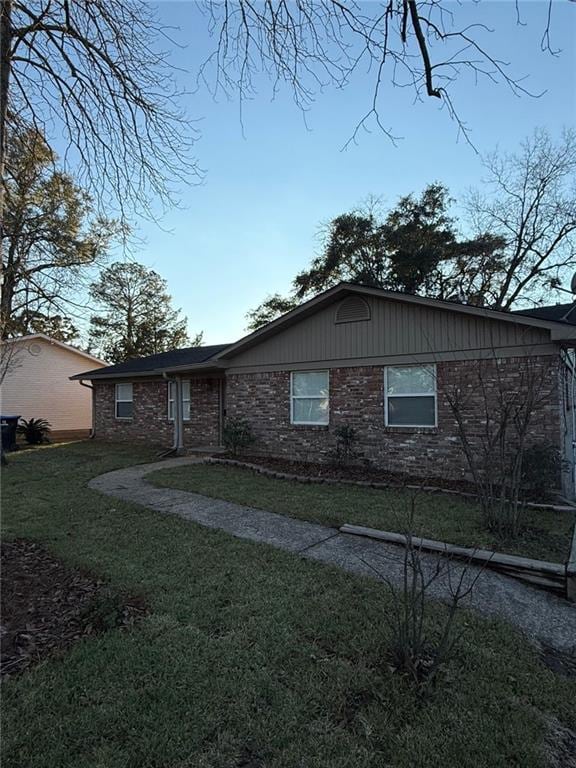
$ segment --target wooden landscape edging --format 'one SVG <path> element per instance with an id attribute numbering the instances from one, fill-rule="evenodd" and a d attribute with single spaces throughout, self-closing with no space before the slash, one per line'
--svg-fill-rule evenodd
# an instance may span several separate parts
<path id="1" fill-rule="evenodd" d="M 386 483 L 375 481 L 363 481 L 326 477 L 314 477 L 307 475 L 298 475 L 271 469 L 249 462 L 236 459 L 220 458 L 211 456 L 205 460 L 205 463 L 226 465 L 249 469 L 263 475 L 279 479 L 287 479 L 305 483 L 329 484 L 333 485 L 338 484 L 385 490 L 400 490 L 405 489 L 459 496 L 464 498 L 477 499 L 477 494 L 434 486 L 422 486 L 410 484 L 405 485 Z M 570 512 L 576 514 L 576 506 L 566 505 L 543 504 L 528 502 L 526 507 L 536 509 L 546 509 L 559 512 Z"/>
<path id="2" fill-rule="evenodd" d="M 576 593 L 570 593 L 570 575 L 569 564 L 565 565 L 495 552 L 489 550 L 468 548 L 419 537 L 411 537 L 416 548 L 450 557 L 454 557 L 493 569 L 518 579 L 558 592 L 572 600 L 576 600 Z M 390 543 L 405 545 L 406 535 L 398 533 L 378 530 L 367 527 L 345 524 L 339 528 L 341 533 L 362 536 Z M 576 533 L 575 533 L 572 550 L 572 555 L 576 558 Z M 571 578 L 576 578 L 576 559 L 572 562 L 575 568 Z M 576 586 L 576 581 L 572 581 L 572 587 Z"/>

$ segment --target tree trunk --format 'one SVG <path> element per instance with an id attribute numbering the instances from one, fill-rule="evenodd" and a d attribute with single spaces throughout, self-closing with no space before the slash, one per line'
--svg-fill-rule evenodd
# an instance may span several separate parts
<path id="1" fill-rule="evenodd" d="M 11 22 L 12 0 L 1 0 L 0 11 L 0 289 L 3 283 L 3 253 L 4 231 L 4 201 L 5 163 L 7 140 L 7 128 L 9 85 L 11 65 L 11 43 L 12 29 Z"/>

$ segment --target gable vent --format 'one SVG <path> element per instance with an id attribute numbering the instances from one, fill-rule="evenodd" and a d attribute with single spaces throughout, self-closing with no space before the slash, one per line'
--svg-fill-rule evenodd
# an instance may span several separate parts
<path id="1" fill-rule="evenodd" d="M 360 321 L 367 321 L 371 319 L 370 307 L 366 300 L 359 296 L 352 296 L 343 300 L 337 308 L 335 322 L 342 323 Z"/>

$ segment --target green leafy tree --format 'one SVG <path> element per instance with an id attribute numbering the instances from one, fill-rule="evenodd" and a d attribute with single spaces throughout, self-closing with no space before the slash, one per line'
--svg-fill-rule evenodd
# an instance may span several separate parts
<path id="1" fill-rule="evenodd" d="M 5 195 L 5 213 L 2 232 L 2 252 L 3 286 L 0 308 L 1 338 L 37 330 L 39 320 L 57 315 L 67 315 L 79 307 L 77 297 L 94 275 L 93 269 L 103 264 L 107 258 L 109 247 L 122 230 L 116 221 L 95 214 L 90 196 L 74 182 L 71 176 L 55 168 L 57 158 L 39 131 L 27 127 L 12 136 L 6 166 Z"/>
<path id="2" fill-rule="evenodd" d="M 485 254 L 487 259 L 494 258 L 503 242 L 500 238 L 482 234 L 471 240 L 459 239 L 455 221 L 449 214 L 451 200 L 447 188 L 436 182 L 427 186 L 419 197 L 412 195 L 402 197 L 394 208 L 382 217 L 374 204 L 365 209 L 338 216 L 328 225 L 321 254 L 313 260 L 309 268 L 296 276 L 293 282 L 291 295 L 285 298 L 276 294 L 248 314 L 249 326 L 253 331 L 316 293 L 327 289 L 342 281 L 439 298 L 452 298 L 459 284 L 450 273 L 455 262 L 465 265 L 471 255 Z"/>
<path id="3" fill-rule="evenodd" d="M 90 318 L 90 348 L 95 350 L 105 359 L 115 363 L 124 361 L 131 358 L 149 355 L 181 347 L 199 345 L 202 340 L 202 332 L 190 341 L 187 332 L 187 319 L 180 316 L 180 311 L 172 308 L 172 299 L 167 290 L 167 283 L 159 274 L 138 263 L 126 262 L 115 262 L 102 271 L 98 280 L 91 285 L 90 295 L 100 311 Z"/>

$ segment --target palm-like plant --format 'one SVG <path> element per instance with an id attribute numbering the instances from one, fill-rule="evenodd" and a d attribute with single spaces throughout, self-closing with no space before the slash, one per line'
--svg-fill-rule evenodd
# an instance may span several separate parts
<path id="1" fill-rule="evenodd" d="M 28 420 L 21 418 L 21 424 L 19 424 L 17 430 L 19 434 L 23 435 L 26 442 L 30 445 L 38 445 L 44 442 L 48 442 L 48 436 L 51 430 L 51 424 L 44 419 L 36 419 L 32 418 Z"/>

